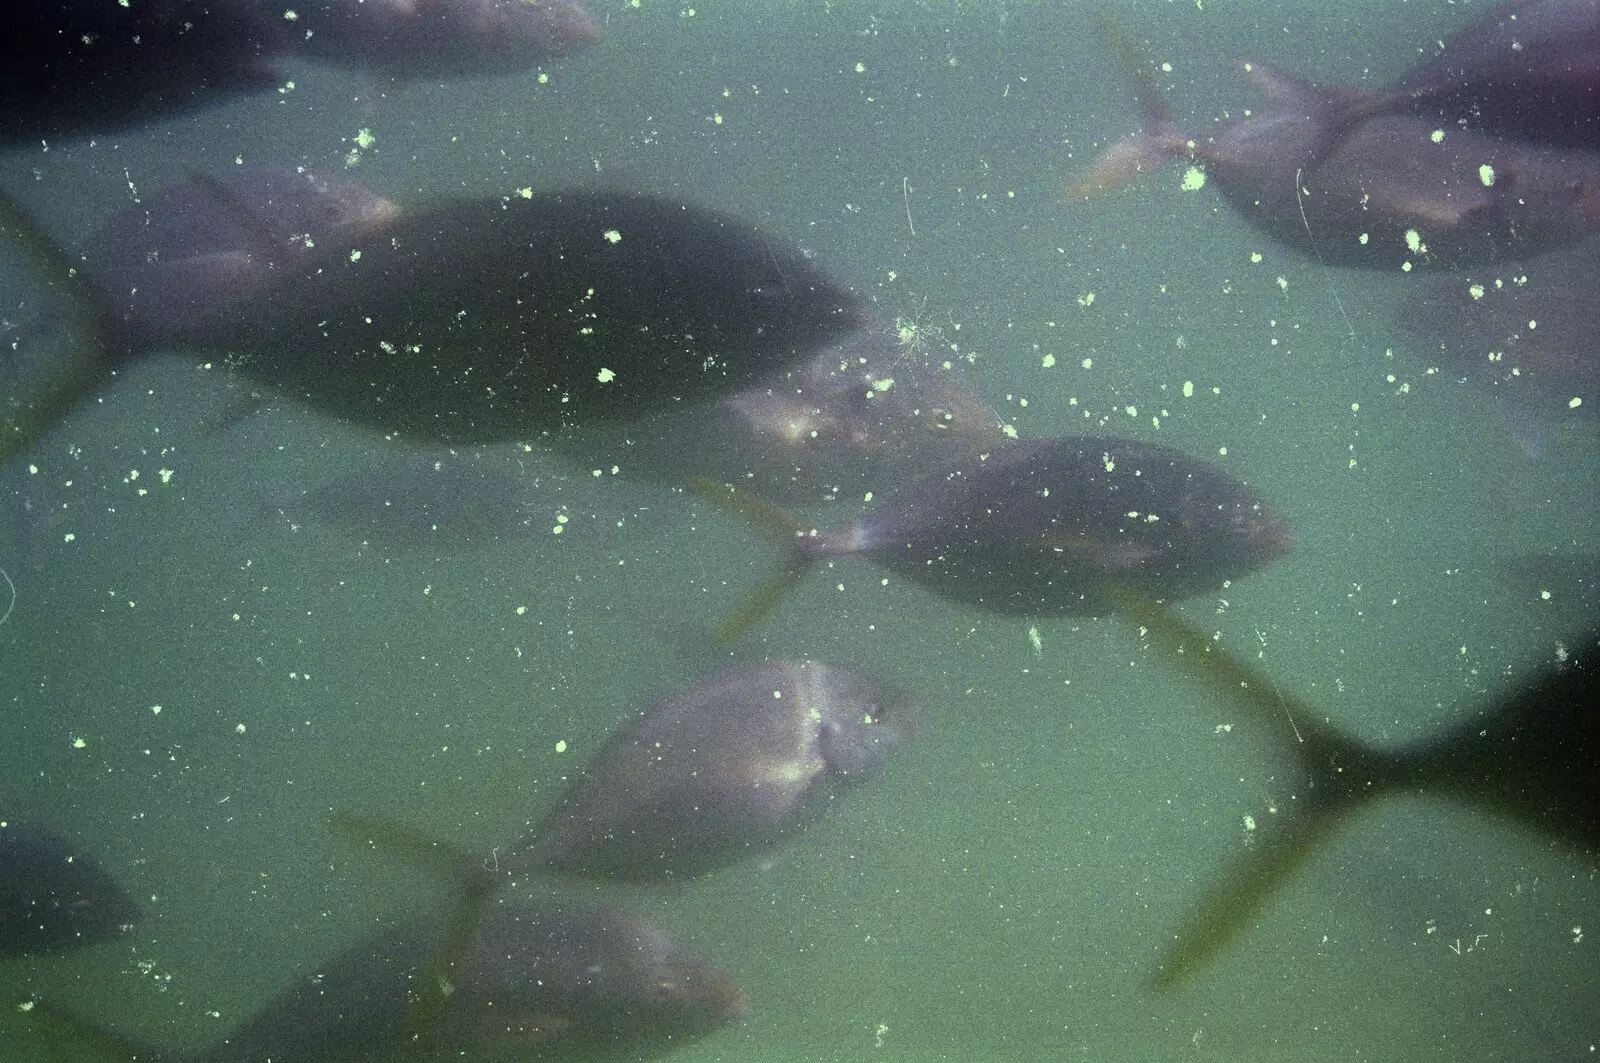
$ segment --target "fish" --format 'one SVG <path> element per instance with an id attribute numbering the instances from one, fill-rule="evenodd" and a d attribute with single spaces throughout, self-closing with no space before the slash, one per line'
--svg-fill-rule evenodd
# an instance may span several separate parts
<path id="1" fill-rule="evenodd" d="M 363 942 L 312 968 L 221 1041 L 191 1053 L 171 1053 L 99 1027 L 51 1001 L 34 1002 L 32 1018 L 54 1041 L 112 1047 L 122 1058 L 179 1060 L 183 1063 L 306 1063 L 384 1061 L 400 1058 L 544 1059 L 642 1059 L 707 1037 L 745 1015 L 747 997 L 730 976 L 657 923 L 609 905 L 552 898 L 501 898 L 486 907 L 438 1010 L 418 1017 L 418 999 L 428 996 L 441 944 L 449 935 L 443 920 L 429 915 Z"/>
<path id="2" fill-rule="evenodd" d="M 699 876 L 767 852 L 819 820 L 840 794 L 874 776 L 919 730 L 924 711 L 918 701 L 903 691 L 871 681 L 851 669 L 809 658 L 731 669 L 687 689 L 658 699 L 629 718 L 597 751 L 543 819 L 500 860 L 507 874 L 551 873 L 625 881 L 658 882 Z"/>
<path id="3" fill-rule="evenodd" d="M 5 34 L 0 36 L 0 98 L 7 102 L 0 114 L 0 144 L 16 144 L 121 130 L 152 121 L 179 116 L 244 95 L 272 91 L 283 83 L 256 12 L 235 0 L 145 0 L 139 3 L 103 3 L 98 0 L 29 0 L 8 9 Z"/>
<path id="4" fill-rule="evenodd" d="M 805 529 L 759 502 L 710 488 L 706 491 L 765 527 L 788 529 L 787 556 L 777 573 L 722 626 L 718 641 L 732 641 L 765 615 L 818 561 L 857 554 L 942 597 L 994 613 L 1031 618 L 1098 615 L 1108 606 L 1102 590 L 1116 582 L 1159 597 L 1177 599 L 1212 592 L 1271 563 L 1294 546 L 1294 529 L 1251 490 L 1215 466 L 1168 447 L 1112 437 L 1068 436 L 1019 441 L 933 474 L 878 506 L 859 522 L 828 531 Z"/>
<path id="5" fill-rule="evenodd" d="M 103 295 L 119 327 L 144 337 L 160 337 L 176 322 L 191 320 L 251 298 L 269 288 L 285 271 L 293 271 L 331 248 L 348 250 L 393 223 L 400 213 L 396 203 L 352 181 L 287 166 L 237 166 L 211 174 L 198 174 L 162 189 L 108 219 L 87 239 L 80 253 L 84 270 Z"/>
<path id="6" fill-rule="evenodd" d="M 101 944 L 127 933 L 140 919 L 139 907 L 113 877 L 79 846 L 55 832 L 29 824 L 0 822 L 0 957 L 22 956 L 63 951 Z"/>
<path id="7" fill-rule="evenodd" d="M 10 13 L 0 45 L 0 96 L 7 104 L 0 116 L 0 145 L 113 132 L 194 112 L 243 96 L 275 91 L 287 81 L 282 63 L 296 58 L 383 76 L 399 81 L 497 76 L 519 72 L 588 47 L 598 39 L 601 25 L 578 0 L 312 0 L 287 6 L 274 0 L 142 0 L 136 3 L 106 3 L 101 0 L 27 0 Z"/>
<path id="8" fill-rule="evenodd" d="M 586 187 L 521 196 L 445 200 L 400 210 L 394 220 L 348 246 L 317 246 L 249 298 L 213 306 L 148 327 L 127 327 L 106 307 L 110 297 L 58 252 L 17 203 L 0 200 L 0 222 L 7 222 L 24 250 L 72 293 L 94 338 L 99 373 L 77 373 L 10 417 L 0 438 L 0 459 L 23 448 L 120 365 L 158 349 L 229 353 L 250 382 L 333 417 L 421 445 L 477 445 L 526 439 L 549 427 L 643 418 L 666 409 L 709 403 L 798 363 L 860 323 L 859 299 L 795 246 L 727 214 L 651 194 Z"/>
<path id="9" fill-rule="evenodd" d="M 1600 0 L 1515 0 L 1497 6 L 1441 43 L 1434 56 L 1418 64 L 1378 95 L 1368 112 L 1405 113 L 1445 127 L 1562 147 L 1600 150 Z"/>
<path id="10" fill-rule="evenodd" d="M 254 0 L 268 25 L 274 13 L 284 53 L 333 65 L 351 67 L 401 80 L 502 76 L 523 71 L 544 60 L 565 56 L 593 44 L 600 37 L 601 25 L 578 0 L 313 0 L 294 4 L 295 19 L 283 19 L 278 0 Z"/>
<path id="11" fill-rule="evenodd" d="M 672 412 L 618 429 L 552 435 L 551 449 L 588 467 L 611 467 L 655 481 L 680 485 L 700 476 L 735 484 L 781 506 L 813 506 L 877 494 L 958 460 L 1005 443 L 1004 424 L 956 365 L 939 365 L 916 339 L 903 339 L 895 326 L 871 321 L 779 378 L 736 393 L 711 406 L 685 412 Z"/>
<path id="12" fill-rule="evenodd" d="M 1411 353 L 1493 393 L 1515 435 L 1532 457 L 1543 453 L 1543 441 L 1555 424 L 1576 420 L 1593 427 L 1600 405 L 1600 355 L 1595 348 L 1595 337 L 1600 334 L 1600 240 L 1593 240 L 1525 262 L 1508 263 L 1499 268 L 1463 271 L 1425 280 L 1408 294 L 1392 321 Z"/>
<path id="13" fill-rule="evenodd" d="M 1381 100 L 1357 89 L 1322 87 L 1257 62 L 1241 65 L 1267 104 L 1205 136 L 1192 135 L 1175 124 L 1147 67 L 1136 69 L 1147 128 L 1111 146 L 1082 178 L 1065 188 L 1066 199 L 1089 199 L 1171 159 L 1187 158 L 1203 167 L 1241 217 L 1282 243 L 1327 265 L 1408 271 L 1486 264 L 1540 254 L 1600 233 L 1600 152 L 1572 150 L 1486 135 L 1405 114 L 1384 113 Z"/>
<path id="14" fill-rule="evenodd" d="M 441 451 L 384 456 L 307 487 L 295 489 L 265 506 L 266 516 L 297 531 L 306 526 L 328 528 L 385 558 L 454 556 L 487 549 L 501 542 L 549 534 L 550 518 L 536 518 L 535 500 L 541 480 L 535 475 L 522 476 L 507 458 L 479 452 Z"/>
<path id="15" fill-rule="evenodd" d="M 1316 708 L 1282 692 L 1271 679 L 1217 646 L 1214 640 L 1176 614 L 1134 591 L 1116 593 L 1124 614 L 1138 621 L 1143 635 L 1195 677 L 1248 710 L 1253 721 L 1281 738 L 1304 785 L 1285 813 L 1254 834 L 1250 846 L 1186 918 L 1164 955 L 1154 981 L 1163 990 L 1181 985 L 1224 948 L 1341 824 L 1381 799 L 1411 794 L 1432 794 L 1488 813 L 1560 842 L 1577 854 L 1600 854 L 1600 712 L 1600 630 L 1592 630 L 1500 700 L 1431 737 L 1398 749 L 1376 747 L 1339 729 Z"/>

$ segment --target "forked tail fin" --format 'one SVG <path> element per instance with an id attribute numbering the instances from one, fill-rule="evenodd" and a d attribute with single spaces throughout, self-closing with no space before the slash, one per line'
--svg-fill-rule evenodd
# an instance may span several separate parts
<path id="1" fill-rule="evenodd" d="M 498 889 L 505 881 L 505 876 L 487 868 L 474 855 L 393 822 L 335 811 L 329 815 L 329 826 L 349 839 L 395 857 L 428 874 L 442 879 L 451 890 L 430 972 L 411 993 L 408 1026 L 414 1042 L 420 1046 L 434 1046 L 442 1032 L 444 1015 L 454 993 L 457 974 L 468 961 L 483 916 Z"/>
<path id="2" fill-rule="evenodd" d="M 1215 646 L 1212 640 L 1168 608 L 1137 591 L 1118 586 L 1108 592 L 1121 611 L 1140 625 L 1140 635 L 1165 649 L 1195 676 L 1245 708 L 1256 723 L 1283 735 L 1298 760 L 1308 787 L 1286 814 L 1275 818 L 1253 836 L 1250 848 L 1187 917 L 1170 945 L 1152 982 L 1163 990 L 1177 986 L 1215 956 L 1249 921 L 1354 810 L 1396 787 L 1403 773 L 1402 758 L 1371 749 L 1327 724 L 1315 708 L 1280 693 L 1270 679 Z"/>
<path id="3" fill-rule="evenodd" d="M 1070 200 L 1092 198 L 1131 182 L 1144 172 L 1155 169 L 1189 152 L 1189 139 L 1176 126 L 1166 99 L 1155 79 L 1149 63 L 1119 27 L 1103 16 L 1096 20 L 1100 30 L 1108 39 L 1132 79 L 1142 118 L 1142 128 L 1114 144 L 1099 156 L 1086 174 L 1063 188 L 1062 198 Z"/>
<path id="4" fill-rule="evenodd" d="M 783 546 L 785 553 L 776 571 L 761 584 L 719 625 L 713 636 L 716 645 L 725 646 L 734 643 L 773 612 L 785 597 L 806 578 L 815 564 L 815 558 L 807 554 L 799 545 L 805 528 L 778 507 L 750 492 L 703 477 L 690 480 L 690 488 L 708 501 L 746 520 L 752 527 L 770 534 Z"/>

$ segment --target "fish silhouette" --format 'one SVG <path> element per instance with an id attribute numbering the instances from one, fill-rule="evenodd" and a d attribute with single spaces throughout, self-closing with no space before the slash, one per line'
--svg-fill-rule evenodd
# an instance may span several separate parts
<path id="1" fill-rule="evenodd" d="M 526 70 L 538 62 L 570 54 L 597 41 L 601 24 L 576 0 L 308 0 L 294 4 L 295 19 L 286 19 L 278 0 L 233 0 L 255 5 L 264 25 L 273 27 L 283 53 L 407 81 L 419 79 L 497 76 Z"/>
<path id="2" fill-rule="evenodd" d="M 1109 605 L 1101 591 L 1116 582 L 1162 598 L 1181 598 L 1213 591 L 1270 563 L 1293 546 L 1293 529 L 1245 486 L 1214 466 L 1167 447 L 1108 437 L 1060 437 L 1016 442 L 931 475 L 890 498 L 853 525 L 820 532 L 797 527 L 786 517 L 746 495 L 708 488 L 706 493 L 786 536 L 787 557 L 776 574 L 726 622 L 718 638 L 731 641 L 763 617 L 821 560 L 857 554 L 943 597 L 1002 614 L 1027 617 L 1096 615 Z"/>
<path id="3" fill-rule="evenodd" d="M 810 506 L 841 500 L 855 501 L 1005 443 L 1001 421 L 957 366 L 938 364 L 920 344 L 903 340 L 895 329 L 876 321 L 821 350 L 807 363 L 707 407 L 673 413 L 610 430 L 569 432 L 549 439 L 552 448 L 591 467 L 609 467 L 678 485 L 700 476 L 736 485 L 780 505 Z"/>
<path id="4" fill-rule="evenodd" d="M 657 924 L 628 912 L 600 904 L 548 899 L 504 899 L 490 904 L 473 929 L 439 1010 L 418 1014 L 418 1001 L 430 996 L 440 951 L 450 936 L 442 920 L 427 917 L 359 944 L 312 969 L 223 1040 L 193 1053 L 166 1053 L 95 1026 L 49 1002 L 34 1007 L 35 1022 L 58 1043 L 97 1047 L 104 1055 L 198 1063 L 306 1063 L 384 1061 L 400 1058 L 591 1059 L 637 1060 L 707 1036 L 744 1015 L 746 998 L 730 977 Z"/>
<path id="5" fill-rule="evenodd" d="M 210 302 L 147 331 L 119 320 L 87 261 L 81 278 L 16 204 L 0 198 L 0 214 L 26 251 L 72 292 L 91 345 L 100 355 L 9 415 L 0 458 L 23 448 L 121 364 L 158 348 L 230 352 L 250 381 L 338 418 L 424 444 L 480 444 L 526 439 L 557 425 L 633 419 L 730 395 L 807 358 L 815 349 L 860 325 L 856 298 L 791 245 L 725 214 L 649 194 L 572 188 L 524 197 L 450 200 L 405 210 L 359 239 L 306 249 L 248 299 Z M 251 216 L 252 204 L 242 201 L 236 216 Z"/>
<path id="6" fill-rule="evenodd" d="M 1200 137 L 1176 125 L 1148 68 L 1132 58 L 1146 128 L 1109 148 L 1084 177 L 1064 190 L 1069 200 L 1091 197 L 1175 158 L 1191 158 L 1213 176 L 1223 194 L 1244 218 L 1283 243 L 1329 264 L 1384 269 L 1406 269 L 1481 264 L 1552 250 L 1600 232 L 1600 154 L 1499 137 L 1400 113 L 1391 99 L 1353 89 L 1321 87 L 1255 62 L 1241 66 L 1266 99 L 1265 105 Z"/>
<path id="7" fill-rule="evenodd" d="M 124 934 L 141 917 L 136 903 L 97 862 L 68 840 L 43 828 L 24 824 L 0 823 L 0 957 L 59 951 L 97 944 Z"/>
<path id="8" fill-rule="evenodd" d="M 1254 722 L 1281 736 L 1306 782 L 1290 808 L 1263 829 L 1220 884 L 1206 895 L 1181 927 L 1155 978 L 1164 989 L 1185 981 L 1247 926 L 1251 917 L 1347 819 L 1380 798 L 1421 793 L 1434 794 L 1478 808 L 1564 842 L 1580 853 L 1600 852 L 1600 676 L 1594 655 L 1600 652 L 1600 632 L 1592 632 L 1579 642 L 1576 653 L 1533 675 L 1518 690 L 1434 737 L 1400 749 L 1380 749 L 1343 733 L 1313 707 L 1281 694 L 1271 680 L 1217 647 L 1213 639 L 1139 593 L 1115 591 L 1121 609 L 1140 623 L 1144 636 L 1164 647 L 1175 662 L 1248 710 Z"/>
<path id="9" fill-rule="evenodd" d="M 871 682 L 850 669 L 814 660 L 794 660 L 730 670 L 686 690 L 660 698 L 632 717 L 599 749 L 544 819 L 501 862 L 510 873 L 545 872 L 641 881 L 689 878 L 765 852 L 819 819 L 839 793 L 871 777 L 919 729 L 922 708 L 906 694 Z"/>
<path id="10" fill-rule="evenodd" d="M 287 6 L 274 0 L 144 0 L 122 3 L 93 0 L 30 0 L 11 5 L 0 44 L 0 144 L 109 132 L 192 112 L 242 95 L 274 91 L 287 80 L 278 65 L 287 58 L 303 58 L 398 79 L 475 77 L 512 73 L 587 46 L 598 37 L 599 24 L 577 0 L 312 0 Z"/>
<path id="11" fill-rule="evenodd" d="M 1378 96 L 1373 109 L 1414 115 L 1427 121 L 1484 134 L 1565 147 L 1600 151 L 1600 0 L 1516 0 L 1498 6 L 1448 38 L 1433 57 L 1418 64 Z"/>
<path id="12" fill-rule="evenodd" d="M 182 335 L 187 323 L 267 291 L 280 277 L 336 250 L 348 251 L 395 221 L 400 209 L 391 201 L 345 178 L 322 176 L 302 169 L 276 166 L 238 166 L 212 174 L 200 174 L 160 190 L 108 219 L 86 240 L 80 257 L 118 326 L 152 343 Z"/>
<path id="13" fill-rule="evenodd" d="M 1577 418 L 1592 426 L 1600 403 L 1600 359 L 1595 352 L 1595 336 L 1600 333 L 1600 240 L 1593 240 L 1534 259 L 1427 278 L 1407 295 L 1393 322 L 1414 355 L 1440 366 L 1453 377 L 1465 377 L 1493 393 L 1515 434 L 1530 454 L 1538 456 L 1551 426 Z"/>

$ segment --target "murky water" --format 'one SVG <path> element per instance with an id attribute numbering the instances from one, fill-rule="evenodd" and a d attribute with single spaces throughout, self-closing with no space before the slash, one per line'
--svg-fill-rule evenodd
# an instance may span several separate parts
<path id="1" fill-rule="evenodd" d="M 1593 551 L 1600 453 L 1592 422 L 1552 426 L 1541 459 L 1529 458 L 1489 397 L 1407 352 L 1389 321 L 1411 277 L 1325 268 L 1274 245 L 1174 167 L 1094 203 L 1061 203 L 1056 192 L 1138 119 L 1125 77 L 1092 18 L 1070 5 L 964 6 L 853 2 L 659 4 L 610 4 L 600 46 L 523 78 L 402 86 L 298 67 L 293 89 L 137 132 L 9 152 L 3 182 L 70 243 L 140 190 L 238 160 L 342 169 L 401 203 L 444 192 L 484 195 L 595 177 L 707 201 L 784 233 L 969 371 L 1019 433 L 1115 432 L 1189 450 L 1248 482 L 1298 527 L 1292 556 L 1184 612 L 1339 724 L 1378 744 L 1423 737 L 1514 686 L 1595 622 L 1575 569 L 1518 577 L 1528 554 Z M 497 455 L 524 483 L 521 519 L 463 553 L 395 552 L 284 513 L 283 498 L 389 455 L 391 445 L 282 404 L 219 428 L 246 388 L 220 359 L 205 368 L 175 356 L 132 367 L 0 476 L 6 510 L 0 558 L 18 597 L 0 632 L 0 817 L 47 823 L 80 839 L 146 904 L 147 922 L 125 939 L 86 952 L 0 965 L 6 1007 L 38 994 L 161 1042 L 192 1046 L 217 1038 L 298 973 L 431 897 L 426 882 L 331 835 L 329 809 L 381 814 L 488 851 L 515 838 L 626 711 L 726 660 L 707 635 L 772 563 L 761 538 L 699 500 L 527 451 Z M 928 730 L 888 771 L 765 866 L 741 866 L 681 890 L 623 895 L 715 955 L 749 990 L 746 1022 L 675 1057 L 694 1060 L 1506 1060 L 1586 1058 L 1600 1040 L 1595 861 L 1457 807 L 1406 799 L 1371 810 L 1334 839 L 1250 929 L 1182 991 L 1157 996 L 1147 982 L 1180 919 L 1296 784 L 1275 745 L 1116 620 L 1032 622 L 978 615 L 847 559 L 804 587 L 739 653 L 811 654 L 855 664 L 917 691 L 931 706 Z M 1328 81 L 1379 83 L 1484 5 L 1368 2 L 1360 5 L 1132 3 L 1113 15 L 1170 73 L 1176 112 L 1197 126 L 1252 102 L 1228 60 L 1259 57 Z M 8 257 L 0 311 L 21 321 L 40 301 L 33 276 Z"/>

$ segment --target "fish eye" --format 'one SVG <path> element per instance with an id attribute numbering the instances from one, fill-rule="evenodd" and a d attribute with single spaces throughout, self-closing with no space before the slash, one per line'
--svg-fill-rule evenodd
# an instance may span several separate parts
<path id="1" fill-rule="evenodd" d="M 680 988 L 680 983 L 671 979 L 659 979 L 648 985 L 648 995 L 653 1000 L 669 1000 L 678 995 Z"/>

